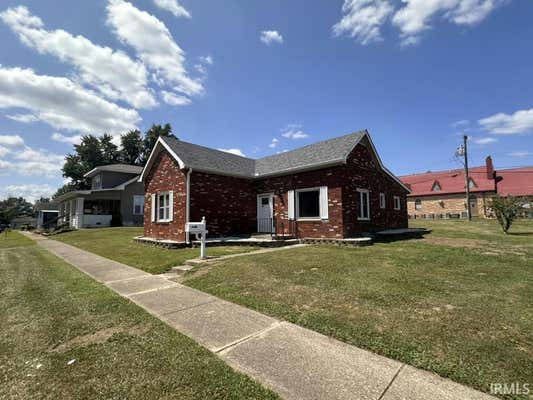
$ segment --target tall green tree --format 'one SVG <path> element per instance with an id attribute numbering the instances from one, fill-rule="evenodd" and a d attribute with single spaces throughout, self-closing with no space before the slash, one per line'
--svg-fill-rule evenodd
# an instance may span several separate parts
<path id="1" fill-rule="evenodd" d="M 132 130 L 121 136 L 121 161 L 126 164 L 136 165 L 140 164 L 143 153 L 144 145 L 140 130 Z"/>
<path id="2" fill-rule="evenodd" d="M 143 142 L 144 147 L 143 151 L 142 160 L 141 162 L 143 166 L 147 161 L 152 150 L 155 144 L 160 136 L 165 137 L 172 136 L 172 130 L 171 125 L 167 123 L 163 126 L 154 124 L 152 126 L 145 134 Z"/>
<path id="3" fill-rule="evenodd" d="M 141 137 L 141 133 L 137 130 L 133 130 L 121 135 L 121 149 L 114 143 L 112 135 L 106 134 L 100 137 L 92 135 L 87 135 L 83 136 L 80 143 L 74 146 L 74 152 L 66 156 L 62 170 L 64 178 L 69 178 L 70 182 L 62 187 L 54 194 L 53 199 L 67 192 L 74 190 L 88 189 L 91 183 L 83 176 L 89 171 L 99 166 L 108 164 L 123 163 L 134 165 L 144 165 L 148 158 L 157 140 L 160 136 L 167 137 L 172 135 L 172 129 L 169 123 L 163 125 L 153 124 L 149 130 L 145 132 L 144 138 Z"/>
<path id="4" fill-rule="evenodd" d="M 120 153 L 118 149 L 118 146 L 113 143 L 113 137 L 108 134 L 104 134 L 100 139 L 100 150 L 102 157 L 102 165 L 111 164 L 117 164 L 120 160 Z"/>
<path id="5" fill-rule="evenodd" d="M 0 223 L 5 224 L 10 224 L 13 219 L 18 217 L 29 216 L 33 215 L 33 205 L 26 200 L 22 197 L 8 197 L 7 199 L 0 201 Z"/>

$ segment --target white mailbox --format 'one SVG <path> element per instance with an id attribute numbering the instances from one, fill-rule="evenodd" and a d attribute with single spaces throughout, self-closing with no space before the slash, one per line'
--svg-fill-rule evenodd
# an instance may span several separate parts
<path id="1" fill-rule="evenodd" d="M 185 231 L 189 233 L 196 234 L 203 234 L 206 230 L 205 220 L 201 221 L 203 222 L 192 222 L 186 223 L 186 226 Z"/>
<path id="2" fill-rule="evenodd" d="M 206 258 L 206 237 L 208 232 L 206 228 L 206 221 L 204 216 L 201 222 L 187 222 L 185 228 L 185 232 L 191 234 L 195 234 L 197 239 L 201 242 L 201 258 L 204 259 Z"/>

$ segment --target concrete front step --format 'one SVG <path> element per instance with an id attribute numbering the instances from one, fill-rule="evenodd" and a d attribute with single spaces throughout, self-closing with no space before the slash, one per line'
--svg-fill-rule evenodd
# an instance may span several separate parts
<path id="1" fill-rule="evenodd" d="M 187 265 L 182 265 L 173 267 L 172 266 L 171 271 L 181 275 L 194 268 L 195 265 L 189 265 L 185 264 Z"/>

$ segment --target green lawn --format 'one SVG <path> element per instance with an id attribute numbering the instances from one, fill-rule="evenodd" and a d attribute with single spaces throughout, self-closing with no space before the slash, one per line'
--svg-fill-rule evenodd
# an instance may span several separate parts
<path id="1" fill-rule="evenodd" d="M 266 254 L 238 257 L 186 275 L 185 284 L 381 354 L 436 373 L 486 392 L 490 391 L 490 383 L 528 383 L 533 388 L 533 222 L 518 223 L 512 228 L 513 235 L 501 235 L 494 221 L 421 223 L 417 221 L 417 226 L 426 226 L 434 231 L 427 239 L 403 241 L 360 248 L 344 248 L 325 246 L 314 246 Z"/>
<path id="2" fill-rule="evenodd" d="M 143 270 L 150 273 L 156 274 L 168 271 L 171 267 L 180 265 L 187 260 L 199 257 L 200 250 L 198 248 L 174 249 L 170 250 L 136 243 L 132 239 L 143 234 L 143 228 L 135 228 L 121 227 L 117 228 L 87 229 L 69 232 L 50 237 L 51 238 L 117 261 Z M 249 252 L 258 248 L 244 246 L 223 246 L 219 247 L 208 247 L 208 256 L 220 256 L 229 254 Z"/>
<path id="3" fill-rule="evenodd" d="M 27 238 L 20 233 L 16 231 L 5 231 L 0 234 L 0 249 L 13 248 L 30 245 L 34 243 L 31 239 Z"/>
<path id="4" fill-rule="evenodd" d="M 19 249 L 0 249 L 0 384 L 0 399 L 174 399 L 276 399 L 275 395 L 248 378 L 234 371 L 217 357 L 148 314 L 132 303 L 120 297 L 31 242 L 26 242 Z"/>

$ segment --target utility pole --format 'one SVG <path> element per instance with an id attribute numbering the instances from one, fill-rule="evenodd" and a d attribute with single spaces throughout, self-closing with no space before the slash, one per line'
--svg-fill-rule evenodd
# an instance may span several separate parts
<path id="1" fill-rule="evenodd" d="M 464 158 L 465 178 L 466 194 L 467 216 L 467 217 L 470 222 L 472 218 L 471 215 L 470 191 L 470 183 L 468 163 L 468 158 L 467 143 L 468 137 L 467 135 L 463 135 L 463 154 Z"/>

